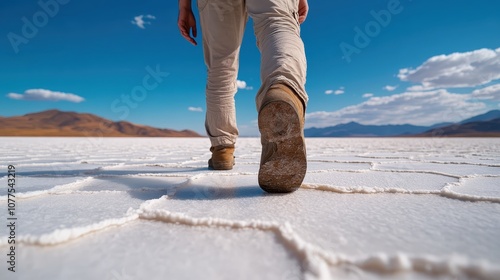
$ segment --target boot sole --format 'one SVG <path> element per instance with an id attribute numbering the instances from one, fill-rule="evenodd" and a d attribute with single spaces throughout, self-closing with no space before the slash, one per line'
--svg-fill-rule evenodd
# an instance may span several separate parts
<path id="1" fill-rule="evenodd" d="M 263 156 L 260 167 L 258 179 L 260 187 L 267 192 L 274 193 L 281 193 L 292 192 L 298 189 L 302 183 L 306 173 L 307 167 L 306 153 L 303 132 L 298 114 L 292 105 L 284 101 L 274 101 L 264 106 L 260 112 L 258 120 L 260 133 L 264 143 L 274 146 L 272 154 Z"/>

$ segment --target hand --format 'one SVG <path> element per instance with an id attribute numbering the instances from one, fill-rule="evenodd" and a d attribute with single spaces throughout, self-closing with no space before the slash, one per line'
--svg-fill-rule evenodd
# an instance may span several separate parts
<path id="1" fill-rule="evenodd" d="M 299 24 L 302 24 L 306 19 L 308 12 L 309 9 L 308 2 L 307 0 L 299 0 L 299 5 L 298 9 L 299 17 Z"/>
<path id="2" fill-rule="evenodd" d="M 181 7 L 179 8 L 178 23 L 178 27 L 183 37 L 192 44 L 196 46 L 197 42 L 193 39 L 197 36 L 196 21 L 196 20 L 193 13 L 191 8 Z M 190 36 L 191 32 L 192 32 L 193 37 Z"/>

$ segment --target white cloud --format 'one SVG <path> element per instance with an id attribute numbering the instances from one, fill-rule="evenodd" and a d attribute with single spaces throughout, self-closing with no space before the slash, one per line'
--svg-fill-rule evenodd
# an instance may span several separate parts
<path id="1" fill-rule="evenodd" d="M 405 90 L 410 91 L 424 91 L 430 90 L 434 89 L 431 87 L 427 87 L 419 85 L 416 85 L 409 87 Z"/>
<path id="2" fill-rule="evenodd" d="M 237 88 L 240 89 L 245 89 L 246 87 L 246 82 L 241 80 L 237 80 Z"/>
<path id="3" fill-rule="evenodd" d="M 467 94 L 461 94 L 451 93 L 443 89 L 438 90 L 421 92 L 408 92 L 380 97 L 373 97 L 357 105 L 349 106 L 334 112 L 314 112 L 306 114 L 306 127 L 326 127 L 353 121 L 364 124 L 380 125 L 383 124 L 402 124 L 429 125 L 441 122 L 456 122 L 483 113 L 488 110 L 488 106 L 484 103 L 479 101 L 473 97 L 473 93 Z"/>
<path id="4" fill-rule="evenodd" d="M 366 93 L 362 96 L 369 99 L 361 103 L 343 108 L 333 112 L 314 112 L 306 114 L 306 127 L 325 127 L 353 121 L 366 125 L 399 124 L 428 125 L 443 122 L 457 122 L 496 108 L 500 99 L 500 84 L 494 81 L 500 79 L 500 48 L 495 50 L 484 49 L 463 53 L 436 56 L 429 59 L 416 69 L 401 69 L 398 76 L 401 80 L 416 83 L 403 93 L 380 97 L 376 97 L 371 93 Z M 448 88 L 474 87 L 487 84 L 491 84 L 482 88 L 476 88 L 467 93 L 451 93 Z M 386 85 L 383 89 L 389 91 L 393 91 L 399 86 Z M 344 91 L 341 87 L 338 91 Z"/>
<path id="5" fill-rule="evenodd" d="M 325 91 L 325 94 L 330 95 L 328 94 L 332 94 L 339 95 L 345 93 L 344 87 L 340 87 L 340 88 L 336 90 L 332 90 L 330 89 Z"/>
<path id="6" fill-rule="evenodd" d="M 475 90 L 472 93 L 472 97 L 483 100 L 491 100 L 500 101 L 500 84 L 495 84 L 490 86 L 483 88 Z"/>
<path id="7" fill-rule="evenodd" d="M 77 103 L 84 101 L 84 98 L 74 94 L 48 90 L 44 89 L 29 89 L 24 92 L 24 94 L 14 93 L 8 93 L 7 96 L 12 99 L 21 100 L 44 101 L 67 101 Z"/>
<path id="8" fill-rule="evenodd" d="M 237 80 L 236 82 L 238 90 L 239 89 L 251 90 L 254 88 L 250 86 L 249 85 L 248 87 L 246 82 L 241 80 Z"/>
<path id="9" fill-rule="evenodd" d="M 398 86 L 385 85 L 387 86 L 383 87 L 384 90 L 390 91 L 394 91 Z"/>
<path id="10" fill-rule="evenodd" d="M 188 107 L 188 110 L 194 112 L 203 112 L 203 109 L 200 107 Z"/>
<path id="11" fill-rule="evenodd" d="M 131 21 L 131 23 L 138 26 L 139 28 L 144 29 L 145 29 L 145 24 L 151 24 L 151 22 L 149 21 L 145 21 L 144 18 L 151 19 L 156 19 L 156 17 L 148 14 L 149 15 L 140 15 L 133 18 L 135 19 Z"/>
<path id="12" fill-rule="evenodd" d="M 344 87 L 341 87 L 335 91 L 334 92 L 335 96 L 336 95 L 344 94 L 345 92 Z"/>
<path id="13" fill-rule="evenodd" d="M 447 55 L 439 55 L 430 58 L 415 69 L 409 68 L 400 69 L 398 76 L 401 80 L 416 83 L 417 85 L 409 88 L 409 90 L 417 91 L 426 90 L 431 90 L 439 88 L 451 88 L 472 87 L 486 84 L 495 80 L 500 79 L 500 47 L 495 50 L 483 48 L 475 51 L 460 53 L 454 53 Z"/>

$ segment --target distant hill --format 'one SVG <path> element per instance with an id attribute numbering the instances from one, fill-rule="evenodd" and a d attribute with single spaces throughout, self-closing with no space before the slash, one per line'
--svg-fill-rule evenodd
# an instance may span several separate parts
<path id="1" fill-rule="evenodd" d="M 415 136 L 431 136 L 435 137 L 437 136 L 460 137 L 500 137 L 500 117 L 495 119 L 486 121 L 476 121 L 451 125 L 430 130 Z"/>
<path id="2" fill-rule="evenodd" d="M 365 125 L 353 122 L 322 128 L 311 128 L 305 129 L 304 133 L 306 137 L 387 137 L 410 136 L 426 137 L 427 136 L 446 136 L 465 137 L 467 136 L 482 137 L 500 136 L 500 125 L 496 122 L 500 115 L 500 110 L 493 110 L 481 115 L 476 116 L 462 121 L 458 123 L 440 123 L 429 126 L 399 125 Z"/>
<path id="3" fill-rule="evenodd" d="M 409 125 L 364 125 L 354 122 L 350 122 L 345 124 L 340 124 L 332 127 L 322 128 L 312 128 L 306 129 L 304 133 L 306 137 L 367 137 L 386 136 L 403 135 L 423 133 L 429 129 L 429 127 Z"/>
<path id="4" fill-rule="evenodd" d="M 498 118 L 500 118 L 500 110 L 493 110 L 484 114 L 472 117 L 468 119 L 461 121 L 460 124 L 462 124 L 479 121 L 489 121 Z"/>
<path id="5" fill-rule="evenodd" d="M 91 136 L 114 137 L 201 137 L 198 133 L 188 130 L 179 131 L 168 129 L 161 129 L 148 126 L 134 124 L 129 122 L 123 121 L 114 122 L 97 116 L 92 114 L 85 113 L 67 112 L 56 110 L 47 110 L 42 112 L 26 114 L 22 116 L 6 117 L 0 117 L 0 136 Z"/>

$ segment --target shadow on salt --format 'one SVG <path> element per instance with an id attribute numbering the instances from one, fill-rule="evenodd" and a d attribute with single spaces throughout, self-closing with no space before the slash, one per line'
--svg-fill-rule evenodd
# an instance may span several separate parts
<path id="1" fill-rule="evenodd" d="M 229 187 L 217 186 L 197 185 L 193 185 L 188 187 L 180 189 L 172 196 L 169 198 L 179 200 L 219 200 L 236 199 L 254 197 L 261 197 L 267 195 L 271 195 L 265 192 L 258 186 Z"/>
<path id="2" fill-rule="evenodd" d="M 184 177 L 151 177 L 143 176 L 139 177 L 125 176 L 121 177 L 103 176 L 104 177 L 94 178 L 93 183 L 87 185 L 80 190 L 83 191 L 97 192 L 106 191 L 120 191 L 125 192 L 133 198 L 145 201 L 146 200 L 154 199 L 162 197 L 164 195 L 170 195 L 176 186 L 186 180 Z"/>

